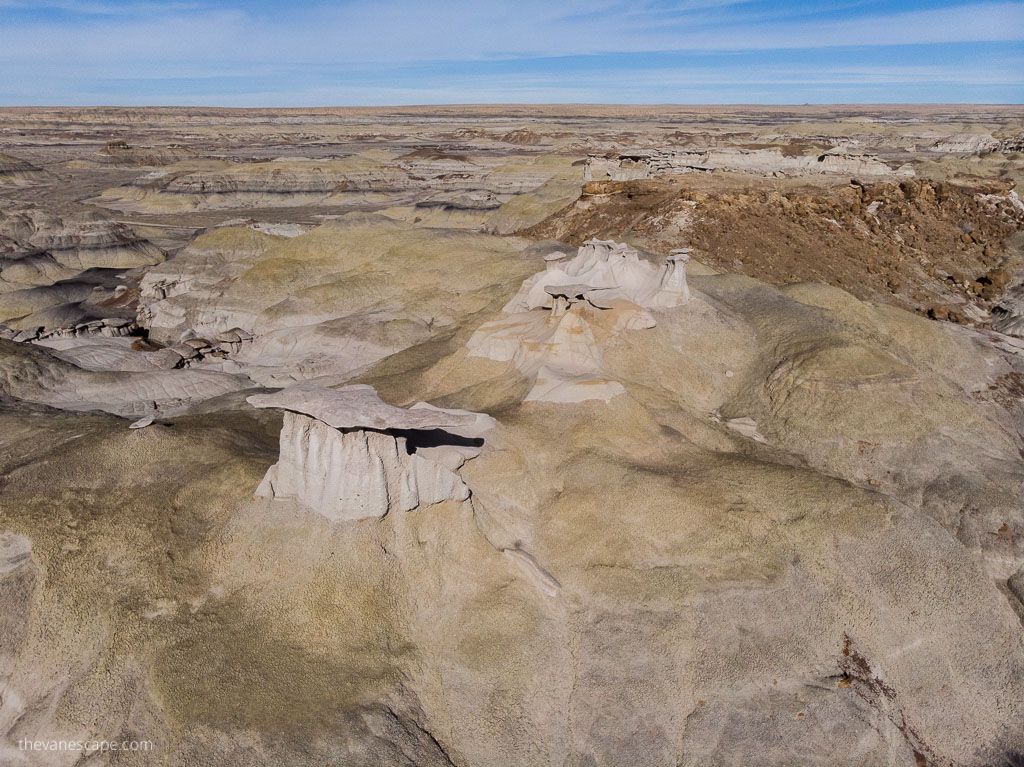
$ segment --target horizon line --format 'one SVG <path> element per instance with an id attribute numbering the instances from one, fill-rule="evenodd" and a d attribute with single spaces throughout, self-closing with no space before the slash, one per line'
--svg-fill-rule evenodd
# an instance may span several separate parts
<path id="1" fill-rule="evenodd" d="M 0 105 L 0 111 L 23 110 L 63 110 L 138 109 L 163 110 L 198 109 L 232 111 L 276 110 L 281 111 L 367 109 L 373 110 L 451 108 L 552 107 L 566 107 L 671 108 L 723 109 L 730 108 L 791 108 L 822 107 L 860 109 L 868 108 L 931 107 L 1024 107 L 1024 102 L 929 102 L 805 102 L 799 103 L 763 102 L 710 103 L 688 102 L 648 102 L 638 103 L 616 102 L 452 102 L 378 105 L 372 104 L 341 104 L 294 106 L 256 105 L 248 106 L 226 106 L 195 104 L 102 104 L 79 105 L 23 104 Z"/>

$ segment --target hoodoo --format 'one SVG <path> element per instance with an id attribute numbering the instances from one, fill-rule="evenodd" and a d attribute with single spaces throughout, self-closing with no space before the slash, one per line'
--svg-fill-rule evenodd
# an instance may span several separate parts
<path id="1" fill-rule="evenodd" d="M 537 308 L 552 308 L 552 295 L 549 289 L 555 287 L 577 289 L 582 286 L 589 291 L 601 290 L 601 299 L 607 303 L 615 300 L 626 301 L 641 307 L 670 307 L 684 304 L 689 298 L 685 271 L 690 249 L 680 249 L 672 253 L 661 267 L 640 258 L 638 251 L 624 244 L 608 240 L 590 239 L 579 248 L 576 256 L 567 262 L 559 251 L 545 258 L 545 269 L 525 281 L 517 294 L 502 310 L 509 315 Z"/>
<path id="2" fill-rule="evenodd" d="M 406 511 L 447 500 L 465 501 L 471 493 L 457 472 L 464 462 L 480 453 L 481 435 L 494 425 L 494 420 L 483 414 L 437 408 L 421 402 L 406 410 L 383 403 L 371 386 L 353 385 L 334 390 L 304 381 L 276 393 L 251 396 L 246 400 L 256 408 L 277 408 L 285 411 L 278 463 L 271 467 L 255 493 L 257 497 L 292 500 L 337 522 L 383 516 L 392 511 Z"/>
<path id="3" fill-rule="evenodd" d="M 674 250 L 661 267 L 641 258 L 637 250 L 610 240 L 588 239 L 573 258 L 567 262 L 560 251 L 545 257 L 545 270 L 524 281 L 519 292 L 502 310 L 508 316 L 485 324 L 469 339 L 470 356 L 481 356 L 498 361 L 513 361 L 521 371 L 534 377 L 534 385 L 526 401 L 575 402 L 597 399 L 608 401 L 625 390 L 604 372 L 600 341 L 610 339 L 625 330 L 641 330 L 654 327 L 657 321 L 649 309 L 670 309 L 686 303 L 691 298 L 685 274 L 690 248 Z"/>
<path id="4" fill-rule="evenodd" d="M 683 248 L 673 250 L 668 257 L 660 281 L 661 290 L 655 300 L 670 306 L 686 302 L 690 296 L 686 275 L 686 266 L 689 262 L 692 248 Z"/>

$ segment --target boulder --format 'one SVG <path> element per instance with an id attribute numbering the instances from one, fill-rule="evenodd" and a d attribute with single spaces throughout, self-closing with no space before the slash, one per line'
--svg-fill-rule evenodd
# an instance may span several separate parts
<path id="1" fill-rule="evenodd" d="M 170 370 L 181 366 L 183 362 L 183 356 L 172 348 L 165 348 L 158 351 L 145 353 L 147 361 L 156 368 L 163 370 Z"/>

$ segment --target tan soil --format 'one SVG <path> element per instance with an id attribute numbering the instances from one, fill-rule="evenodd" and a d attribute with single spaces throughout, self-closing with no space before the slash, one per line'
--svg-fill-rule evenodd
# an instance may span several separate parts
<path id="1" fill-rule="evenodd" d="M 970 302 L 987 309 L 1008 284 L 1021 259 L 1006 248 L 1006 239 L 1024 227 L 1024 216 L 1007 201 L 982 200 L 981 195 L 1006 195 L 1008 185 L 963 186 L 925 180 L 870 184 L 855 181 L 831 186 L 756 184 L 694 177 L 671 181 L 591 182 L 578 201 L 521 234 L 578 244 L 589 237 L 625 238 L 655 253 L 666 253 L 672 248 L 693 246 L 698 260 L 719 271 L 740 273 L 774 284 L 814 281 L 838 286 L 861 299 L 891 303 L 941 319 L 968 321 L 960 305 Z"/>

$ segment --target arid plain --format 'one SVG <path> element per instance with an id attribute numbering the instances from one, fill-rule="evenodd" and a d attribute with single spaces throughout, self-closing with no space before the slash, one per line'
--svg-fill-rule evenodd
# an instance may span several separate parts
<path id="1" fill-rule="evenodd" d="M 1024 204 L 1024 106 L 713 107 L 552 105 L 281 110 L 0 108 L 0 765 L 618 766 L 629 765 L 1024 765 Z M 26 741 L 146 740 L 149 752 L 57 753 L 23 746 Z"/>

